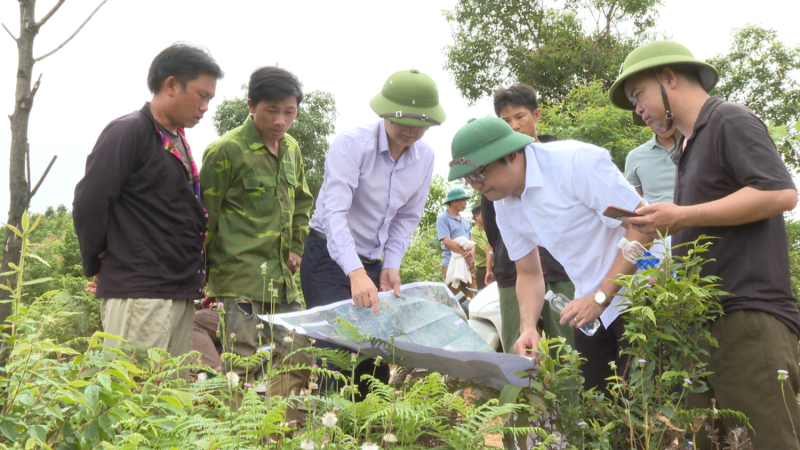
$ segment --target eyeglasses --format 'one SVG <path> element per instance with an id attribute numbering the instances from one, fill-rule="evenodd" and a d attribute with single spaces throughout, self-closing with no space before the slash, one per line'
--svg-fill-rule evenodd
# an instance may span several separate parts
<path id="1" fill-rule="evenodd" d="M 461 178 L 461 181 L 466 185 L 471 185 L 471 183 L 477 183 L 484 182 L 485 178 L 482 172 L 486 169 L 485 165 L 483 168 L 476 172 L 471 173 Z"/>
<path id="2" fill-rule="evenodd" d="M 450 161 L 449 166 L 452 166 L 458 164 L 467 164 L 472 166 L 478 169 L 477 171 L 468 174 L 461 178 L 461 180 L 464 184 L 468 185 L 473 182 L 482 182 L 485 178 L 482 173 L 486 167 L 482 164 L 469 160 L 465 158 L 461 157 Z"/>

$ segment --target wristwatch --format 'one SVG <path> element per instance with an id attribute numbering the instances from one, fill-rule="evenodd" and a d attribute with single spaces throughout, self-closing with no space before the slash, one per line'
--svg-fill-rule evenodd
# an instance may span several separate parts
<path id="1" fill-rule="evenodd" d="M 610 302 L 605 293 L 604 293 L 598 289 L 594 292 L 594 299 L 597 304 L 603 307 L 607 307 Z"/>

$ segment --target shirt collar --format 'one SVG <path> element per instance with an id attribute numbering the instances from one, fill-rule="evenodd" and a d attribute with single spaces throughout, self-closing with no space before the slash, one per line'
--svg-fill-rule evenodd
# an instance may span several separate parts
<path id="1" fill-rule="evenodd" d="M 721 97 L 716 95 L 710 97 L 705 103 L 702 107 L 697 119 L 693 128 L 694 131 L 692 135 L 693 137 L 696 135 L 696 131 L 707 123 L 710 117 L 711 113 L 715 110 L 717 106 L 723 103 L 724 101 Z"/>
<path id="2" fill-rule="evenodd" d="M 378 141 L 377 149 L 378 153 L 390 152 L 389 151 L 388 137 L 386 133 L 385 124 L 382 118 L 379 123 L 378 134 Z M 397 162 L 398 164 L 402 159 L 410 158 L 410 162 L 417 161 L 420 159 L 418 147 L 419 140 L 408 148 Z"/>
<path id="3" fill-rule="evenodd" d="M 526 165 L 525 188 L 524 194 L 530 187 L 539 187 L 543 186 L 543 180 L 541 170 L 536 155 L 536 143 L 531 143 L 525 149 Z"/>
<path id="4" fill-rule="evenodd" d="M 244 135 L 249 149 L 256 150 L 263 148 L 269 150 L 257 130 L 252 119 L 252 115 L 249 115 L 242 126 Z M 284 147 L 286 143 L 285 137 L 279 140 L 279 146 Z M 281 156 L 286 153 L 283 151 L 278 151 Z M 270 150 L 269 153 L 273 153 Z"/>

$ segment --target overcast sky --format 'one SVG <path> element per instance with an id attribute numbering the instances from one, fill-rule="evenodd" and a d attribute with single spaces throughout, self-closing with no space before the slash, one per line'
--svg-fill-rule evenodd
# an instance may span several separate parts
<path id="1" fill-rule="evenodd" d="M 377 120 L 368 103 L 393 71 L 416 68 L 435 79 L 448 120 L 441 126 L 430 129 L 423 139 L 436 150 L 436 173 L 446 174 L 452 135 L 470 118 L 493 113 L 488 97 L 471 107 L 460 97 L 448 73 L 443 68 L 443 48 L 451 42 L 450 29 L 441 12 L 453 8 L 457 0 L 351 1 L 161 0 L 110 0 L 68 46 L 34 66 L 34 79 L 43 72 L 41 87 L 36 97 L 29 129 L 33 177 L 36 181 L 54 153 L 59 156 L 55 166 L 33 200 L 32 212 L 62 203 L 71 208 L 74 188 L 84 173 L 85 158 L 107 122 L 139 108 L 151 97 L 146 86 L 146 73 L 155 54 L 175 41 L 187 41 L 207 47 L 226 73 L 217 85 L 217 94 L 202 122 L 186 133 L 197 159 L 216 137 L 210 120 L 216 107 L 226 97 L 237 96 L 253 68 L 276 63 L 300 76 L 306 91 L 318 89 L 333 93 L 338 111 L 336 133 Z M 800 2 L 796 0 L 727 1 L 693 0 L 665 0 L 657 28 L 690 48 L 701 60 L 730 50 L 732 29 L 752 22 L 776 29 L 782 42 L 793 45 L 800 43 Z M 100 0 L 67 1 L 41 31 L 35 42 L 34 57 L 50 51 L 74 31 Z M 17 53 L 15 43 L 0 29 L 0 110 L 5 116 L 13 112 Z M 7 218 L 10 130 L 6 124 L 0 130 L 0 222 Z M 8 0 L 0 2 L 0 21 L 16 34 L 19 28 L 19 3 Z M 37 19 L 42 17 L 57 0 L 38 0 Z"/>

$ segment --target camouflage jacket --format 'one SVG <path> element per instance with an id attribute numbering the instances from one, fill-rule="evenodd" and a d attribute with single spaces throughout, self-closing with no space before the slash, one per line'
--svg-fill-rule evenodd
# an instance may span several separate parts
<path id="1" fill-rule="evenodd" d="M 287 266 L 290 251 L 302 256 L 304 244 L 309 232 L 308 223 L 313 200 L 305 180 L 301 152 L 296 140 L 287 134 L 280 142 L 279 158 L 266 146 L 258 134 L 250 116 L 243 125 L 232 130 L 206 148 L 200 173 L 200 180 L 204 206 L 208 214 L 208 231 L 206 239 L 208 291 L 211 297 L 239 297 L 259 301 L 271 298 L 270 293 L 265 291 L 265 280 L 261 266 L 266 262 L 266 283 L 272 280 L 280 301 L 293 300 L 299 296 L 297 287 Z"/>

